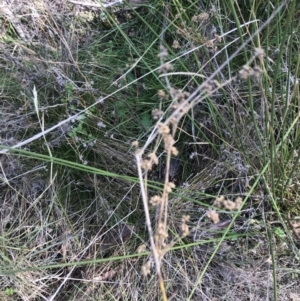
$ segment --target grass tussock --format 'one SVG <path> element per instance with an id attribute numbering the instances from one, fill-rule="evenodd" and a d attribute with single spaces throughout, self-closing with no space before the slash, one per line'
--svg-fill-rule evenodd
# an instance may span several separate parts
<path id="1" fill-rule="evenodd" d="M 299 283 L 300 238 L 299 223 L 299 84 L 299 4 L 295 1 L 223 1 L 123 1 L 13 1 L 0 8 L 0 86 L 1 90 L 0 107 L 0 239 L 0 300 L 296 300 L 300 298 Z"/>

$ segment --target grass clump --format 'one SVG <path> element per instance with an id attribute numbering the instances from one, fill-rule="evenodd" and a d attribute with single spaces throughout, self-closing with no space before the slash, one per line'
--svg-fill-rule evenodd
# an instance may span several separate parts
<path id="1" fill-rule="evenodd" d="M 297 1 L 274 2 L 228 1 L 143 1 L 53 2 L 41 1 L 19 5 L 7 4 L 1 11 L 2 32 L 0 36 L 1 92 L 0 183 L 1 205 L 0 292 L 1 300 L 248 300 L 299 298 L 299 208 L 298 189 L 299 175 L 298 98 L 299 34 Z"/>

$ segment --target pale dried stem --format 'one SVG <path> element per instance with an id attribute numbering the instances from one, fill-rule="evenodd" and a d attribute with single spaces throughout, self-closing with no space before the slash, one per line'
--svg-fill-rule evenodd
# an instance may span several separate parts
<path id="1" fill-rule="evenodd" d="M 165 228 L 167 227 L 167 219 L 168 197 L 167 186 L 169 182 L 169 175 L 171 156 L 171 152 L 170 148 L 167 152 L 166 169 L 165 176 L 165 180 L 163 194 L 162 199 L 163 197 L 163 205 L 161 208 L 161 213 L 159 221 L 163 221 Z M 164 217 L 162 220 L 162 215 L 164 212 Z"/>
<path id="2" fill-rule="evenodd" d="M 152 252 L 154 259 L 157 275 L 160 275 L 160 258 L 155 245 L 153 234 L 153 230 L 151 225 L 150 214 L 149 216 L 148 197 L 145 187 L 144 182 L 142 170 L 140 163 L 142 159 L 142 152 L 138 151 L 135 155 L 135 156 L 137 163 L 138 175 L 139 179 L 142 198 L 143 203 L 146 222 L 146 225 L 148 230 L 150 241 Z"/>

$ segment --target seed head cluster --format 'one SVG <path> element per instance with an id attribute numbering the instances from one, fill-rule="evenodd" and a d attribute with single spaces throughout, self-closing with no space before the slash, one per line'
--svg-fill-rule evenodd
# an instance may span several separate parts
<path id="1" fill-rule="evenodd" d="M 217 197 L 213 204 L 215 207 L 224 208 L 228 210 L 236 210 L 240 208 L 243 202 L 242 198 L 240 197 L 238 197 L 233 201 L 227 199 L 226 200 L 224 196 Z"/>

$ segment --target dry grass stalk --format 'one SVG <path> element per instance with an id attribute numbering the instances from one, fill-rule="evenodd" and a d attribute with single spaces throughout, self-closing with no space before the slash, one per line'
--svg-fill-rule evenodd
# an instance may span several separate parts
<path id="1" fill-rule="evenodd" d="M 138 143 L 134 143 L 136 150 L 135 154 L 137 165 L 142 197 L 146 218 L 146 224 L 149 232 L 151 248 L 163 298 L 163 300 L 167 300 L 165 289 L 161 272 L 161 262 L 163 257 L 171 246 L 177 243 L 175 239 L 169 238 L 168 231 L 168 205 L 169 195 L 175 187 L 174 183 L 170 182 L 170 164 L 172 156 L 177 156 L 179 152 L 175 146 L 175 136 L 179 121 L 192 107 L 201 102 L 206 97 L 238 78 L 242 79 L 246 79 L 250 76 L 259 76 L 260 73 L 249 67 L 256 57 L 262 58 L 263 54 L 263 50 L 259 51 L 256 50 L 255 54 L 238 75 L 222 83 L 217 82 L 214 78 L 220 70 L 215 71 L 204 83 L 191 94 L 174 88 L 170 87 L 168 78 L 168 72 L 173 70 L 171 63 L 166 61 L 168 54 L 167 50 L 161 46 L 161 51 L 159 55 L 161 62 L 161 67 L 159 71 L 165 78 L 169 88 L 168 94 L 162 91 L 157 91 L 161 101 L 167 99 L 169 94 L 172 99 L 172 103 L 169 109 L 168 115 L 160 109 L 153 110 L 153 118 L 157 120 L 156 126 L 143 147 L 138 148 Z M 163 148 L 166 155 L 166 168 L 163 191 L 161 195 L 156 195 L 148 199 L 147 188 L 147 173 L 151 170 L 153 165 L 158 163 L 158 158 L 156 151 L 161 141 L 163 142 Z M 239 208 L 241 201 L 239 198 L 235 203 L 229 200 L 225 200 L 222 204 L 225 208 L 231 210 Z M 157 208 L 157 216 L 153 231 L 149 211 L 149 203 Z M 181 228 L 182 233 L 181 238 L 189 234 L 189 230 L 186 224 L 190 217 L 183 217 Z M 151 264 L 149 260 L 142 268 L 143 273 L 146 277 L 150 272 Z M 218 214 L 214 211 L 209 211 L 208 215 L 215 223 L 219 223 Z M 146 149 L 156 140 L 155 150 L 145 156 Z M 224 68 L 221 65 L 220 69 Z"/>

